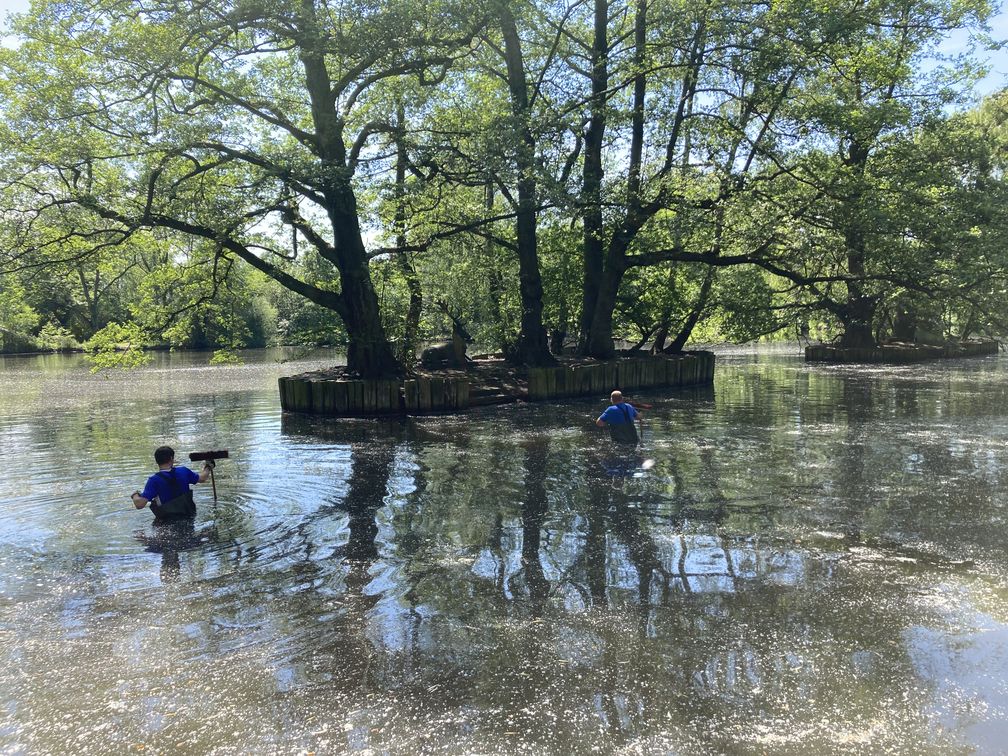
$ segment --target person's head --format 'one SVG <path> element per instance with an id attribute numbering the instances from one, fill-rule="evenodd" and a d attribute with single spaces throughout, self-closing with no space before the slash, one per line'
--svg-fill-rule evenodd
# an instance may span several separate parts
<path id="1" fill-rule="evenodd" d="M 621 391 L 617 390 L 613 390 L 611 394 L 611 403 L 615 405 L 623 402 L 623 397 Z"/>
<path id="2" fill-rule="evenodd" d="M 173 462 L 175 455 L 174 450 L 169 446 L 159 446 L 154 453 L 155 462 L 160 466 Z"/>

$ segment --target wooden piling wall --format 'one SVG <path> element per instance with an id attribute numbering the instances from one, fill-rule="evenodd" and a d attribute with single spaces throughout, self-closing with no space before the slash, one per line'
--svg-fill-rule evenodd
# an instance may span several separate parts
<path id="1" fill-rule="evenodd" d="M 321 377 L 316 373 L 278 378 L 281 406 L 284 411 L 334 416 L 361 417 L 401 414 L 422 414 L 465 411 L 470 405 L 470 383 L 465 377 L 418 377 L 405 380 L 340 380 Z M 714 355 L 709 352 L 695 352 L 676 356 L 631 358 L 604 362 L 529 369 L 527 399 L 535 401 L 587 396 L 606 396 L 614 389 L 629 391 L 640 389 L 701 385 L 713 383 Z"/>
<path id="2" fill-rule="evenodd" d="M 469 407 L 469 382 L 463 379 L 447 378 L 419 378 L 406 380 L 403 384 L 403 410 L 410 414 L 464 410 Z"/>
<path id="3" fill-rule="evenodd" d="M 631 358 L 588 364 L 564 365 L 546 368 L 530 368 L 528 376 L 528 399 L 534 401 L 593 395 L 607 395 L 613 390 L 629 391 L 652 388 L 712 384 L 715 360 L 712 352 L 695 352 L 684 355 Z"/>
<path id="4" fill-rule="evenodd" d="M 406 413 L 415 414 L 463 410 L 469 407 L 469 384 L 467 380 L 454 378 L 419 378 L 405 381 L 393 380 L 334 380 L 302 375 L 279 378 L 278 385 L 282 409 L 286 411 L 339 416 L 374 416 Z"/>
<path id="5" fill-rule="evenodd" d="M 998 353 L 999 341 L 969 341 L 942 345 L 886 345 L 878 347 L 858 348 L 841 348 L 823 344 L 810 345 L 805 348 L 805 358 L 807 362 L 908 364 L 934 359 L 981 356 Z"/>

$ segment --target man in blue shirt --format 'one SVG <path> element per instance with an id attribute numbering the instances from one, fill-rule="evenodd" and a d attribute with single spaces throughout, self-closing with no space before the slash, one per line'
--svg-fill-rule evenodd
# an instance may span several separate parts
<path id="1" fill-rule="evenodd" d="M 600 427 L 608 427 L 613 441 L 636 445 L 638 441 L 638 435 L 634 422 L 641 414 L 630 404 L 624 402 L 620 391 L 616 390 L 611 393 L 611 404 L 596 421 L 596 425 Z"/>
<path id="2" fill-rule="evenodd" d="M 198 474 L 184 466 L 175 467 L 175 452 L 169 445 L 156 448 L 154 455 L 159 471 L 148 478 L 143 492 L 135 491 L 131 497 L 136 508 L 142 510 L 149 502 L 156 519 L 161 520 L 169 520 L 195 517 L 196 512 L 190 485 L 205 482 L 210 475 L 213 464 L 212 460 L 207 460 Z"/>

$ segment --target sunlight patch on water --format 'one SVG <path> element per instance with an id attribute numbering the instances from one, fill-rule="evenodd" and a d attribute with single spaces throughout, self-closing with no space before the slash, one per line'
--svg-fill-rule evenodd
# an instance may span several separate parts
<path id="1" fill-rule="evenodd" d="M 6 516 L 0 530 L 0 638 L 0 748 L 25 751 L 280 752 L 611 753 L 865 750 L 922 753 L 994 749 L 1005 737 L 1008 582 L 1004 503 L 1008 494 L 1008 432 L 1002 362 L 931 366 L 919 370 L 804 367 L 792 353 L 748 351 L 720 363 L 714 392 L 639 396 L 653 405 L 639 453 L 614 450 L 592 424 L 599 402 L 490 407 L 468 415 L 379 422 L 283 416 L 277 407 L 275 376 L 306 369 L 288 362 L 215 369 L 165 360 L 151 375 L 96 379 L 74 365 L 14 366 L 0 424 L 0 449 L 32 460 L 0 481 Z M 198 519 L 191 530 L 166 537 L 125 498 L 151 473 L 151 449 L 163 439 L 183 450 L 229 447 L 232 457 L 218 468 L 216 506 L 206 485 L 197 488 Z"/>

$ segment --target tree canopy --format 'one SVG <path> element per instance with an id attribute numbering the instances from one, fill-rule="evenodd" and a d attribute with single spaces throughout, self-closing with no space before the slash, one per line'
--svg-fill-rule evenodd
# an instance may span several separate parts
<path id="1" fill-rule="evenodd" d="M 445 307 L 463 317 L 477 337 L 521 364 L 547 364 L 567 341 L 588 357 L 611 357 L 620 338 L 641 349 L 676 351 L 698 336 L 744 340 L 810 324 L 852 346 L 935 329 L 944 337 L 1004 332 L 1006 99 L 1003 92 L 976 106 L 969 95 L 978 70 L 968 55 L 943 59 L 941 43 L 954 30 L 981 38 L 991 7 L 981 0 L 863 0 L 825 5 L 802 0 L 766 3 L 609 0 L 456 2 L 283 0 L 38 0 L 11 24 L 17 46 L 0 51 L 2 221 L 0 253 L 0 331 L 12 346 L 45 329 L 86 341 L 110 324 L 135 327 L 155 342 L 233 347 L 282 339 L 345 343 L 350 371 L 369 377 L 408 371 L 418 341 L 442 328 Z"/>

